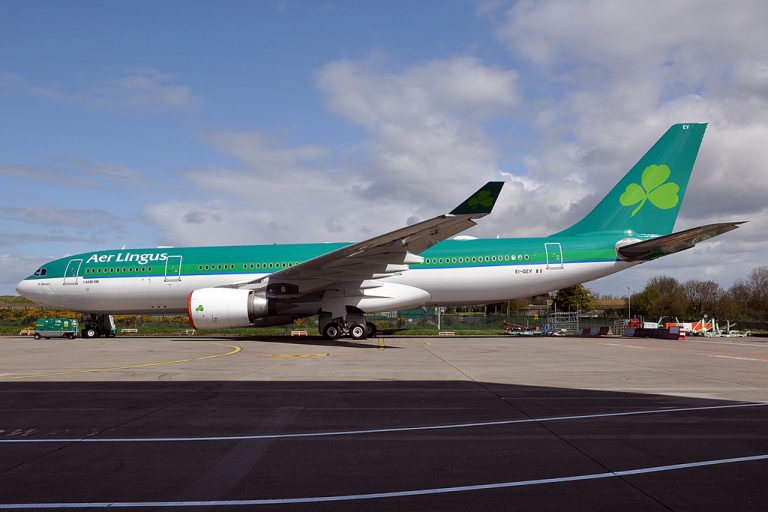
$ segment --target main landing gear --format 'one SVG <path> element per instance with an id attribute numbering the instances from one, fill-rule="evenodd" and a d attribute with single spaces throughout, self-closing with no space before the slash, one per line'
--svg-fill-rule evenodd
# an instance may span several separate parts
<path id="1" fill-rule="evenodd" d="M 371 337 L 375 337 L 377 332 L 376 324 L 366 321 L 364 314 L 356 313 L 348 313 L 344 318 L 331 318 L 331 314 L 321 313 L 319 319 L 319 329 L 322 335 L 327 339 L 335 340 L 344 337 L 349 337 L 355 340 L 362 340 Z"/>

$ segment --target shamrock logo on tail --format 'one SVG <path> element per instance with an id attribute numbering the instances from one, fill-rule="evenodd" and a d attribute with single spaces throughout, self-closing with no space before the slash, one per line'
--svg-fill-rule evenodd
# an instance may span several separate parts
<path id="1" fill-rule="evenodd" d="M 650 165 L 643 170 L 642 179 L 642 187 L 635 183 L 629 184 L 624 192 L 619 199 L 621 204 L 625 206 L 631 206 L 637 203 L 641 203 L 632 211 L 632 218 L 645 204 L 649 200 L 655 206 L 660 209 L 670 209 L 676 206 L 679 201 L 678 193 L 680 189 L 679 185 L 673 182 L 665 183 L 670 175 L 670 168 L 666 165 Z"/>
<path id="2" fill-rule="evenodd" d="M 490 207 L 493 203 L 493 198 L 491 193 L 487 190 L 483 190 L 468 200 L 468 207 L 475 208 L 479 206 L 486 207 Z"/>
<path id="3" fill-rule="evenodd" d="M 201 304 L 197 306 L 196 311 L 199 312 L 204 312 L 204 306 Z"/>

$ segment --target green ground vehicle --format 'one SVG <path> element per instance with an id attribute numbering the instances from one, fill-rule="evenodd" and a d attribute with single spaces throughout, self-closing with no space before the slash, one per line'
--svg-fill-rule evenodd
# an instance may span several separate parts
<path id="1" fill-rule="evenodd" d="M 73 340 L 77 335 L 79 327 L 77 319 L 63 318 L 40 318 L 35 322 L 34 331 L 34 338 L 39 340 L 42 336 L 47 339 L 57 337 L 65 337 Z"/>

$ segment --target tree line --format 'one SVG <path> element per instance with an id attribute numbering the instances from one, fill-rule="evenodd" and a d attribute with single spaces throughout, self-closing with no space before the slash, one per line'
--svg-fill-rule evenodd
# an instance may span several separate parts
<path id="1" fill-rule="evenodd" d="M 632 295 L 632 311 L 645 317 L 664 316 L 674 316 L 682 318 L 700 318 L 706 315 L 717 318 L 764 321 L 768 320 L 768 266 L 761 266 L 752 269 L 747 278 L 738 280 L 726 290 L 713 280 L 690 280 L 682 282 L 670 276 L 658 276 L 650 279 L 642 291 Z"/>
<path id="2" fill-rule="evenodd" d="M 748 277 L 737 281 L 728 289 L 721 287 L 717 282 L 710 280 L 690 280 L 682 282 L 671 276 L 662 275 L 651 278 L 642 291 L 631 294 L 631 311 L 633 316 L 641 315 L 647 318 L 662 317 L 677 317 L 681 319 L 695 319 L 705 317 L 739 320 L 768 321 L 768 266 L 761 266 L 752 269 Z M 582 285 L 576 285 L 558 291 L 554 299 L 558 311 L 578 311 L 587 312 L 597 308 L 597 299 L 616 299 L 616 297 L 599 297 Z"/>

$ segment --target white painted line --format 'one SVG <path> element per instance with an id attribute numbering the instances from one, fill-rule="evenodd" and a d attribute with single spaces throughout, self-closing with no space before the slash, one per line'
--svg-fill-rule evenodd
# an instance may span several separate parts
<path id="1" fill-rule="evenodd" d="M 703 406 L 697 407 L 653 409 L 647 410 L 580 415 L 493 421 L 442 425 L 432 425 L 328 432 L 316 432 L 285 434 L 247 435 L 223 436 L 189 437 L 122 438 L 98 438 L 94 437 L 74 438 L 48 438 L 0 439 L 0 443 L 69 443 L 73 442 L 96 443 L 149 443 L 182 442 L 233 441 L 319 437 L 372 434 L 416 431 L 457 429 L 558 421 L 568 421 L 601 418 L 655 414 L 757 407 L 764 407 L 768 405 L 764 403 L 747 403 L 716 406 Z"/>
<path id="2" fill-rule="evenodd" d="M 598 343 L 599 345 L 612 346 L 622 347 L 640 349 L 646 349 L 650 347 L 648 347 L 638 346 L 625 344 L 609 343 Z"/>
<path id="3" fill-rule="evenodd" d="M 715 344 L 733 346 L 746 346 L 762 348 L 768 348 L 768 342 L 762 343 L 752 343 L 736 341 L 737 339 L 732 338 L 728 338 L 717 340 L 708 341 L 706 340 L 692 339 L 691 337 L 687 337 L 686 342 L 687 343 Z"/>
<path id="4" fill-rule="evenodd" d="M 768 360 L 755 358 L 742 357 L 722 355 L 708 354 L 704 353 L 700 353 L 696 355 L 698 355 L 717 358 L 728 359 L 740 360 L 751 361 L 756 361 L 766 363 Z"/>
<path id="5" fill-rule="evenodd" d="M 151 508 L 172 507 L 189 507 L 216 506 L 220 507 L 295 504 L 299 504 L 393 498 L 466 492 L 571 482 L 630 476 L 710 466 L 767 460 L 768 454 L 702 461 L 670 465 L 641 468 L 629 470 L 540 479 L 472 485 L 362 494 L 296 498 L 193 501 L 120 502 L 40 503 L 0 504 L 0 509 L 18 509 L 22 510 L 58 508 L 67 509 L 102 508 L 132 508 L 147 507 Z"/>

